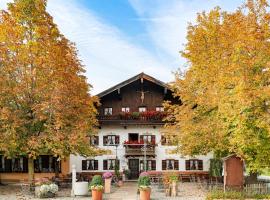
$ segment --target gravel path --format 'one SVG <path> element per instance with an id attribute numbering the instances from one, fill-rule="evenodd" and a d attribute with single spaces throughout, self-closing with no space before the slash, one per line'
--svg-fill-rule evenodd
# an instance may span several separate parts
<path id="1" fill-rule="evenodd" d="M 164 191 L 157 186 L 152 186 L 151 200 L 205 200 L 205 192 L 199 188 L 197 184 L 191 183 L 179 183 L 179 189 L 178 196 L 173 198 L 171 197 L 166 197 Z M 125 182 L 123 186 L 119 188 L 113 188 L 111 194 L 104 194 L 104 200 L 139 200 L 139 196 L 137 193 L 137 182 Z M 27 200 L 29 199 L 34 200 L 38 200 L 34 196 L 26 192 L 22 192 L 20 185 L 9 185 L 7 186 L 0 186 L 0 200 Z M 86 197 L 76 197 L 74 198 L 70 197 L 70 189 L 63 189 L 57 193 L 57 197 L 53 199 L 62 200 L 71 200 L 75 199 L 84 200 L 89 200 L 92 198 L 88 196 Z"/>

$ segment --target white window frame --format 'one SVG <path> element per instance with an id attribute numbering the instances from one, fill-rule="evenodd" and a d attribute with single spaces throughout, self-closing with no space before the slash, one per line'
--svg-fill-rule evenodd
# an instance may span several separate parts
<path id="1" fill-rule="evenodd" d="M 146 112 L 147 110 L 148 109 L 144 106 L 140 107 L 139 108 L 139 112 Z"/>
<path id="2" fill-rule="evenodd" d="M 104 108 L 104 115 L 107 116 L 112 115 L 113 114 L 113 110 L 112 107 L 108 107 Z"/>
<path id="3" fill-rule="evenodd" d="M 157 112 L 164 112 L 164 107 L 160 106 L 157 106 L 156 109 Z"/>
<path id="4" fill-rule="evenodd" d="M 122 107 L 121 111 L 127 113 L 131 112 L 130 111 L 130 107 Z"/>

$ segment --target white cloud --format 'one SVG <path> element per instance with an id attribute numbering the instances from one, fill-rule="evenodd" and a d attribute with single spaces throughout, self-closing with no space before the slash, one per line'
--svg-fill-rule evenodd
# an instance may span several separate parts
<path id="1" fill-rule="evenodd" d="M 185 60 L 179 56 L 179 51 L 184 49 L 183 43 L 184 45 L 186 42 L 187 26 L 189 22 L 195 22 L 196 14 L 204 10 L 208 11 L 218 5 L 225 7 L 226 10 L 231 9 L 230 6 L 234 9 L 236 8 L 235 4 L 240 5 L 242 0 L 234 1 L 236 2 L 231 1 L 226 5 L 226 3 L 220 0 L 166 0 L 168 1 L 160 0 L 129 0 L 130 4 L 134 9 L 138 15 L 138 19 L 144 22 L 146 26 L 149 35 L 156 47 L 157 51 L 161 51 L 160 55 L 168 54 L 169 58 L 179 67 L 183 66 Z"/>
<path id="2" fill-rule="evenodd" d="M 64 35 L 73 42 L 75 42 L 79 51 L 79 55 L 86 67 L 86 74 L 90 82 L 93 86 L 93 93 L 101 92 L 117 83 L 126 79 L 143 71 L 164 81 L 172 80 L 173 77 L 171 72 L 164 63 L 142 47 L 138 45 L 115 27 L 106 23 L 101 19 L 96 16 L 89 10 L 83 7 L 74 0 L 50 0 L 48 3 L 48 12 L 54 17 L 54 21 L 58 24 L 59 28 Z M 3 0 L 1 0 L 1 7 Z"/>

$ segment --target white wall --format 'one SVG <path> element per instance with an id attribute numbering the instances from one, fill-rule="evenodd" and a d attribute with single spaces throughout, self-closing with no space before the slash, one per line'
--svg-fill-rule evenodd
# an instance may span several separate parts
<path id="1" fill-rule="evenodd" d="M 190 157 L 184 157 L 180 155 L 171 154 L 165 153 L 169 150 L 174 148 L 171 146 L 165 146 L 161 145 L 161 138 L 160 127 L 156 126 L 154 130 L 153 126 L 129 125 L 126 130 L 122 127 L 118 126 L 103 126 L 99 131 L 99 147 L 104 149 L 111 150 L 112 154 L 108 155 L 98 156 L 94 158 L 99 161 L 98 162 L 99 171 L 103 171 L 103 159 L 116 159 L 115 148 L 114 146 L 103 146 L 103 136 L 110 135 L 120 135 L 120 144 L 117 149 L 117 154 L 119 160 L 120 158 L 120 171 L 127 167 L 128 163 L 127 164 L 128 159 L 125 158 L 125 149 L 123 145 L 124 141 L 128 140 L 128 133 L 139 133 L 139 135 L 156 135 L 156 141 L 157 145 L 156 150 L 156 170 L 161 172 L 162 168 L 162 160 L 168 159 L 172 159 L 179 160 L 179 171 L 185 171 L 185 160 L 190 159 Z M 70 155 L 70 167 L 74 164 L 76 165 L 76 172 L 82 172 L 82 160 L 86 158 L 80 156 Z M 203 160 L 203 171 L 209 171 L 210 160 L 208 159 L 212 158 L 212 154 L 209 154 L 205 156 L 197 156 L 196 158 Z M 90 171 L 84 170 L 84 172 L 92 172 Z M 143 160 L 143 157 L 139 158 Z"/>

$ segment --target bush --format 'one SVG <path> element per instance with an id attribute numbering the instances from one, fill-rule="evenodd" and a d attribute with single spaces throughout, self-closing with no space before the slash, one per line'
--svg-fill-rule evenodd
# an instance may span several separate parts
<path id="1" fill-rule="evenodd" d="M 112 177 L 112 173 L 110 172 L 105 172 L 103 175 L 104 180 L 105 179 L 108 179 Z"/>
<path id="2" fill-rule="evenodd" d="M 90 184 L 90 186 L 89 184 L 91 190 L 93 189 L 102 190 L 103 188 L 103 181 L 101 176 L 99 175 L 95 175 L 92 180 Z"/>
<path id="3" fill-rule="evenodd" d="M 139 189 L 144 189 L 142 190 L 147 189 L 151 186 L 149 185 L 151 185 L 149 175 L 146 173 L 142 173 L 139 178 L 138 181 L 138 185 Z"/>
<path id="4" fill-rule="evenodd" d="M 223 190 L 215 190 L 207 194 L 207 200 L 222 199 L 236 199 L 240 200 L 249 199 L 269 199 L 270 197 L 270 195 L 257 194 L 249 195 L 244 192 L 234 191 L 228 191 L 224 192 Z"/>

